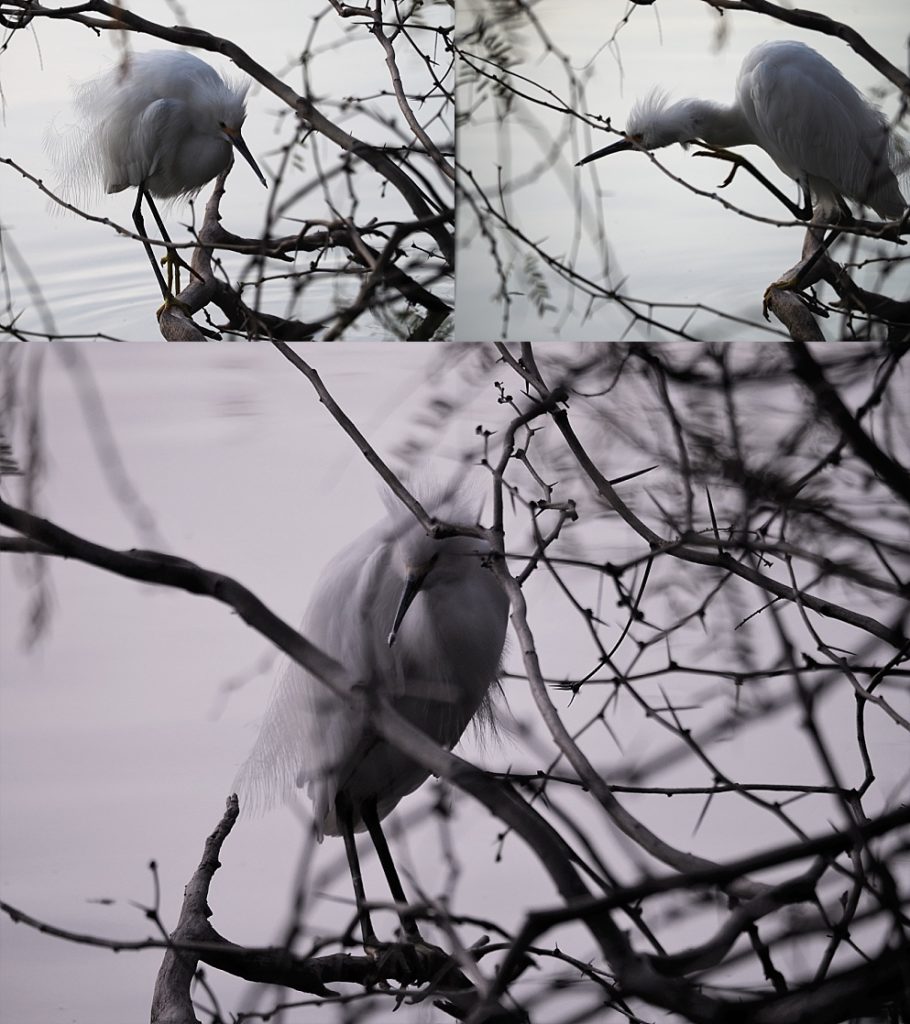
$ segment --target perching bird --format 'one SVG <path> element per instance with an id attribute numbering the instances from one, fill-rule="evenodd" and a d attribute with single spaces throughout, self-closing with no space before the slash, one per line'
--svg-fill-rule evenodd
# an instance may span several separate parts
<path id="1" fill-rule="evenodd" d="M 597 151 L 579 161 L 580 165 L 610 154 L 638 147 L 650 150 L 676 143 L 702 142 L 716 148 L 755 144 L 766 151 L 783 173 L 799 183 L 809 208 L 814 198 L 816 211 L 835 220 L 845 198 L 872 208 L 882 218 L 900 218 L 907 206 L 896 176 L 907 167 L 908 157 L 902 145 L 891 131 L 887 121 L 831 63 L 807 45 L 793 40 L 760 43 L 745 57 L 738 76 L 735 102 L 729 106 L 694 98 L 670 102 L 664 93 L 654 92 L 634 105 L 622 140 Z"/>
<path id="2" fill-rule="evenodd" d="M 147 238 L 140 208 L 144 196 L 166 241 L 170 241 L 151 196 L 166 199 L 192 195 L 228 167 L 235 149 L 244 157 L 263 184 L 267 183 L 240 134 L 245 117 L 245 97 L 248 86 L 226 82 L 210 65 L 188 52 L 177 50 L 129 54 L 122 66 L 115 67 L 77 89 L 74 106 L 83 119 L 77 138 L 72 132 L 66 143 L 68 167 L 64 173 L 79 190 L 100 185 L 109 194 L 137 187 L 133 218 L 140 236 Z M 170 294 L 148 242 L 144 243 L 165 298 Z"/>
<path id="3" fill-rule="evenodd" d="M 498 677 L 505 639 L 508 600 L 487 564 L 489 546 L 475 538 L 457 536 L 435 541 L 391 495 L 386 495 L 387 517 L 337 555 L 320 577 L 301 626 L 302 634 L 345 666 L 363 688 L 342 699 L 296 663 L 287 665 L 266 714 L 257 742 L 237 781 L 255 806 L 290 797 L 296 787 L 307 786 L 318 836 L 343 835 L 366 948 L 378 946 L 365 902 L 353 833 L 368 829 L 397 904 L 407 903 L 379 821 L 428 778 L 428 771 L 374 732 L 370 726 L 370 698 L 383 696 L 414 725 L 447 749 L 455 745 L 471 721 L 491 722 L 491 690 Z M 428 507 L 439 519 L 465 520 L 466 508 L 449 497 Z M 412 918 L 401 914 L 404 932 L 411 943 L 422 941 Z"/>

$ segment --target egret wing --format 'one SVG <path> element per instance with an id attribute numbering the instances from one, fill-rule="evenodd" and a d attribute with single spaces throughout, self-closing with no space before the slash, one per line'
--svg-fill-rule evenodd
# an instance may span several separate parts
<path id="1" fill-rule="evenodd" d="M 903 204 L 891 166 L 893 147 L 887 121 L 830 62 L 806 45 L 796 42 L 776 42 L 755 48 L 743 64 L 738 85 L 741 107 L 759 142 L 785 174 L 813 188 L 821 202 L 829 205 L 842 195 L 866 203 L 883 215 L 898 213 Z"/>
<path id="2" fill-rule="evenodd" d="M 339 695 L 302 667 L 290 661 L 282 670 L 252 752 L 238 775 L 237 786 L 253 806 L 260 809 L 291 798 L 297 788 L 307 783 L 318 824 L 332 808 L 339 781 L 357 756 L 364 735 L 367 710 L 367 692 L 389 672 L 391 659 L 380 627 L 370 628 L 375 609 L 381 604 L 381 595 L 370 592 L 380 585 L 385 554 L 380 548 L 381 537 L 372 530 L 338 555 L 324 570 L 301 625 L 303 635 L 346 667 L 352 679 L 361 681 L 363 688 Z"/>

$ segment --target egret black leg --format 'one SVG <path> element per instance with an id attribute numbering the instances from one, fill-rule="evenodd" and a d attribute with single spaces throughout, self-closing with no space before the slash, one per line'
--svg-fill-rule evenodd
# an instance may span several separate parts
<path id="1" fill-rule="evenodd" d="M 168 271 L 167 279 L 168 293 L 166 298 L 180 292 L 179 269 L 182 261 L 174 249 L 168 248 L 160 262 L 167 263 Z M 144 188 L 146 201 L 151 210 L 159 230 L 162 239 L 171 247 L 172 243 L 162 218 L 150 193 Z"/>
<path id="2" fill-rule="evenodd" d="M 811 192 L 807 180 L 799 180 L 799 186 L 800 194 L 802 198 L 802 205 L 801 210 L 803 215 L 798 219 L 811 220 L 814 214 L 814 210 Z"/>
<path id="3" fill-rule="evenodd" d="M 168 244 L 172 244 L 163 221 L 150 193 L 143 186 L 142 191 L 144 192 L 147 203 L 152 211 L 155 220 L 163 240 Z"/>
<path id="4" fill-rule="evenodd" d="M 172 268 L 176 281 L 176 291 L 179 295 L 180 289 L 179 268 L 184 267 L 190 275 L 200 281 L 203 280 L 200 274 L 178 254 L 177 250 L 169 248 L 161 261 L 167 260 L 169 267 L 169 280 L 171 275 L 170 268 Z M 169 246 L 173 244 L 158 210 L 150 194 L 146 189 L 145 194 L 147 203 L 151 209 L 162 238 Z"/>
<path id="5" fill-rule="evenodd" d="M 725 187 L 730 184 L 737 170 L 741 167 L 749 173 L 767 189 L 783 204 L 788 208 L 795 218 L 806 221 L 810 219 L 813 211 L 811 201 L 804 188 L 800 184 L 800 191 L 803 198 L 803 206 L 798 206 L 742 155 L 722 148 L 709 147 L 704 150 L 693 153 L 697 157 L 710 157 L 731 163 L 734 167 L 720 187 Z"/>
<path id="6" fill-rule="evenodd" d="M 379 946 L 366 905 L 366 899 L 359 859 L 356 848 L 351 804 L 343 795 L 337 795 L 335 802 L 335 808 L 342 834 L 354 891 L 364 948 Z"/>
<path id="7" fill-rule="evenodd" d="M 392 897 L 400 907 L 407 906 L 408 901 L 404 891 L 387 842 L 381 827 L 375 799 L 364 802 L 361 807 L 361 814 L 374 845 L 389 886 Z M 423 940 L 413 916 L 405 910 L 399 910 L 399 916 L 404 934 L 410 942 L 423 944 Z"/>
<path id="8" fill-rule="evenodd" d="M 817 229 L 810 227 L 807 232 L 811 240 L 808 247 L 809 251 L 805 254 L 802 262 L 798 265 L 798 269 L 791 280 L 791 290 L 799 290 L 811 271 L 822 257 L 826 254 L 828 249 L 832 244 L 842 233 L 841 229 L 833 228 L 826 236 L 824 232 L 824 226 L 822 225 Z"/>
<path id="9" fill-rule="evenodd" d="M 150 196 L 144 186 L 138 186 L 137 191 L 137 196 L 133 211 L 133 220 L 142 241 L 155 274 L 163 297 L 166 301 L 171 298 L 171 294 L 163 276 L 150 244 L 141 211 L 141 205 L 143 197 L 147 198 L 152 209 L 156 220 L 161 228 L 161 222 L 157 211 L 153 204 Z"/>

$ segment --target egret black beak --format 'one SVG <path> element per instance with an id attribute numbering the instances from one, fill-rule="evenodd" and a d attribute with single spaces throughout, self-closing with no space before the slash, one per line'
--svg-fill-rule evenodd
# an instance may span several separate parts
<path id="1" fill-rule="evenodd" d="M 597 159 L 611 154 L 636 148 L 636 144 L 631 139 L 623 139 L 617 142 L 592 153 L 577 162 L 575 166 L 581 166 Z"/>
<path id="2" fill-rule="evenodd" d="M 240 133 L 239 129 L 234 129 L 224 126 L 223 129 L 225 136 L 231 144 L 244 158 L 252 168 L 259 179 L 265 187 L 268 187 L 266 180 L 254 159 Z"/>
<path id="3" fill-rule="evenodd" d="M 390 648 L 394 645 L 398 631 L 408 609 L 420 590 L 428 573 L 430 566 L 426 565 L 415 570 L 409 571 L 405 583 L 387 642 Z"/>

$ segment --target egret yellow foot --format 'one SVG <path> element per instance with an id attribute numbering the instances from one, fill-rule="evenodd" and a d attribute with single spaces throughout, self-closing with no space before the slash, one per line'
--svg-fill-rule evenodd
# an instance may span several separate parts
<path id="1" fill-rule="evenodd" d="M 203 278 L 194 268 L 180 257 L 175 251 L 169 250 L 160 260 L 161 265 L 167 269 L 167 278 L 166 282 L 168 291 L 174 294 L 179 294 L 182 289 L 180 281 L 180 268 L 185 269 L 190 276 L 201 282 Z"/>
<path id="2" fill-rule="evenodd" d="M 366 954 L 376 962 L 377 980 L 393 978 L 404 983 L 425 983 L 435 980 L 440 988 L 466 988 L 472 985 L 458 968 L 451 956 L 442 949 L 423 940 L 384 943 L 374 939 L 363 944 Z"/>
<path id="3" fill-rule="evenodd" d="M 175 308 L 191 319 L 193 311 L 189 306 L 181 301 L 171 294 L 165 297 L 165 301 L 162 304 L 156 311 L 156 319 L 160 319 L 165 312 Z"/>
<path id="4" fill-rule="evenodd" d="M 781 278 L 769 285 L 764 291 L 762 305 L 762 315 L 766 321 L 770 321 L 769 311 L 769 307 L 771 303 L 771 293 L 776 290 L 779 291 L 795 291 L 799 289 L 800 285 L 800 281 L 798 276 Z"/>
<path id="5" fill-rule="evenodd" d="M 181 261 L 180 257 L 168 250 L 160 260 L 161 265 L 166 269 L 167 274 L 166 278 L 167 290 L 171 295 L 178 294 L 182 290 L 179 277 Z"/>

